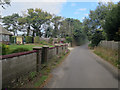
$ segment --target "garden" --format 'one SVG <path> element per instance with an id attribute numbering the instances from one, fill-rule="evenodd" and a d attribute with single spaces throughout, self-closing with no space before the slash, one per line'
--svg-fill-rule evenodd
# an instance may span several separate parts
<path id="1" fill-rule="evenodd" d="M 36 36 L 33 43 L 31 38 L 31 41 L 30 39 L 26 39 L 26 43 L 25 44 L 21 44 L 16 41 L 14 44 L 13 39 L 10 40 L 13 40 L 9 43 L 11 44 L 5 45 L 7 44 L 0 44 L 0 48 L 2 52 L 0 52 L 0 56 L 1 55 L 6 55 L 14 53 L 22 52 L 29 51 L 33 50 L 33 47 L 44 47 L 42 46 L 46 45 L 50 47 L 54 47 L 54 45 L 52 43 L 53 40 L 50 38 L 48 42 L 44 40 L 41 40 L 41 42 L 38 38 L 38 36 L 36 39 Z"/>

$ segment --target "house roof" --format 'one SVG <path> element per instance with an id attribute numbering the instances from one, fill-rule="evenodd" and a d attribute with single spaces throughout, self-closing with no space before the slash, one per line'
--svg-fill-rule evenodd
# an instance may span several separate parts
<path id="1" fill-rule="evenodd" d="M 0 34 L 11 35 L 13 35 L 9 32 L 4 28 L 0 25 Z"/>

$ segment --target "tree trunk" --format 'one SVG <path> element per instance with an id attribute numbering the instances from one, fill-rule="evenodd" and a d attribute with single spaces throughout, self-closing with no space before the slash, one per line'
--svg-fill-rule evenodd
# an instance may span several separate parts
<path id="1" fill-rule="evenodd" d="M 33 29 L 33 35 L 31 36 L 35 37 L 35 31 Z"/>
<path id="2" fill-rule="evenodd" d="M 28 26 L 27 31 L 27 36 L 29 36 L 30 30 L 30 26 Z"/>

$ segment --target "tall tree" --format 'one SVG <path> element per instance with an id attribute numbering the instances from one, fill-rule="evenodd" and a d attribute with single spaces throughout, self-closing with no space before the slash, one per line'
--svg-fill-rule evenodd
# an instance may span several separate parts
<path id="1" fill-rule="evenodd" d="M 36 9 L 38 8 L 34 9 L 28 9 L 28 17 L 32 27 L 34 29 L 33 32 L 33 36 L 35 36 L 34 34 L 36 33 L 36 36 L 41 36 L 40 37 L 42 36 L 41 28 L 42 24 L 43 24 L 52 18 L 51 14 L 50 14 L 46 12 L 42 11 L 42 9 Z"/>
<path id="2" fill-rule="evenodd" d="M 54 26 L 53 37 L 57 38 L 59 33 L 59 26 L 61 22 L 62 17 L 60 16 L 54 16 L 52 20 L 52 21 L 54 24 Z"/>
<path id="3" fill-rule="evenodd" d="M 7 30 L 13 32 L 15 36 L 16 34 L 17 36 L 17 31 L 21 30 L 20 29 L 20 26 L 18 24 L 18 18 L 19 18 L 21 17 L 17 14 L 13 14 L 10 16 L 6 16 L 1 19 L 4 21 L 2 21 L 4 25 Z"/>
<path id="4" fill-rule="evenodd" d="M 119 32 L 120 26 L 120 1 L 109 13 L 106 17 L 105 21 L 104 28 L 105 31 L 107 36 L 107 40 L 111 40 L 120 41 L 120 35 L 119 34 L 120 30 Z"/>
<path id="5" fill-rule="evenodd" d="M 0 6 L 4 9 L 5 9 L 5 5 L 10 5 L 10 0 L 0 0 Z"/>
<path id="6" fill-rule="evenodd" d="M 27 36 L 29 36 L 31 31 L 31 25 L 30 18 L 27 16 L 19 18 L 18 19 L 19 25 L 21 25 L 22 26 L 21 31 L 26 32 L 27 32 Z"/>

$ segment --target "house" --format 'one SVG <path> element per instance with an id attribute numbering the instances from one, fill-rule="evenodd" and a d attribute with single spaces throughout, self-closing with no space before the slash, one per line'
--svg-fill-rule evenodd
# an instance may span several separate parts
<path id="1" fill-rule="evenodd" d="M 0 25 L 0 43 L 9 44 L 10 42 L 10 36 L 12 36 L 12 34 Z"/>
<path id="2" fill-rule="evenodd" d="M 24 37 L 22 36 L 17 36 L 16 39 L 16 44 L 23 44 L 23 41 Z"/>

